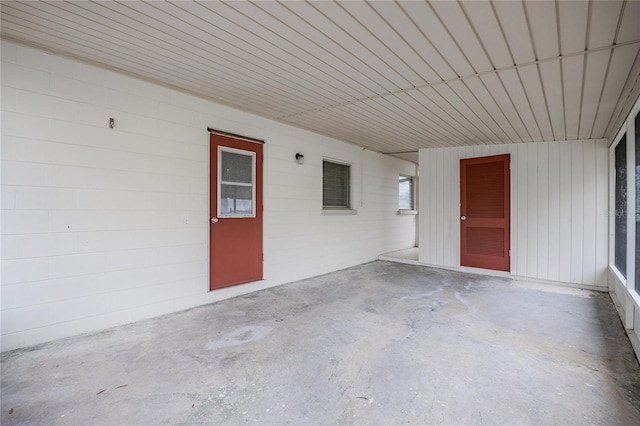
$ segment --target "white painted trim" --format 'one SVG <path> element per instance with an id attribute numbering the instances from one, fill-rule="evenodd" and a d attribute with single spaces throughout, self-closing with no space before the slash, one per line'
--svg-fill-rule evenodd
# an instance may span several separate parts
<path id="1" fill-rule="evenodd" d="M 417 215 L 418 213 L 418 211 L 417 210 L 401 209 L 397 211 L 399 215 Z"/>
<path id="2" fill-rule="evenodd" d="M 625 287 L 626 289 L 626 279 L 615 266 L 614 264 L 610 264 L 609 267 L 610 272 L 614 275 L 614 278 L 618 280 L 621 286 Z"/>
<path id="3" fill-rule="evenodd" d="M 506 278 L 515 282 L 527 282 L 551 286 L 571 288 L 582 290 L 600 292 L 609 292 L 609 288 L 602 286 L 594 286 L 576 283 L 565 282 L 525 277 L 512 275 L 508 272 L 477 268 L 467 267 L 453 267 L 438 265 L 426 264 L 414 260 L 382 255 L 377 258 L 381 260 L 427 267 L 452 271 L 502 278 Z"/>
<path id="4" fill-rule="evenodd" d="M 352 208 L 354 205 L 354 166 L 352 162 L 337 159 L 325 156 L 322 156 L 322 163 L 327 162 L 333 163 L 335 164 L 344 165 L 349 167 L 349 207 L 347 208 L 339 206 L 337 207 L 323 207 L 322 211 L 337 210 L 341 210 L 350 211 L 352 210 L 356 213 L 334 213 L 338 215 L 341 214 L 355 214 L 358 212 Z M 324 203 L 324 188 L 322 185 L 322 200 Z M 362 189 L 363 179 L 361 179 L 361 197 L 363 196 Z M 322 179 L 322 183 L 324 183 L 324 175 L 321 175 Z M 362 161 L 364 161 L 364 150 L 362 150 L 363 156 Z M 333 213 L 329 213 L 329 215 L 333 215 Z M 323 215 L 326 213 L 322 213 Z"/>
<path id="5" fill-rule="evenodd" d="M 609 224 L 609 229 L 608 248 L 609 248 L 608 265 L 615 265 L 615 148 L 620 139 L 617 137 L 617 141 L 609 147 L 609 206 L 608 210 Z"/>
<path id="6" fill-rule="evenodd" d="M 627 231 L 626 235 L 627 239 L 626 243 L 627 247 L 626 254 L 626 285 L 630 292 L 635 286 L 635 261 L 636 213 L 635 162 L 635 137 L 633 121 L 633 115 L 630 115 L 626 121 L 627 135 L 626 139 L 627 169 Z"/>
<path id="7" fill-rule="evenodd" d="M 322 209 L 321 211 L 321 215 L 329 216 L 334 215 L 355 215 L 357 214 L 357 210 L 351 209 Z"/>
<path id="8" fill-rule="evenodd" d="M 217 170 L 217 198 L 216 203 L 217 217 L 220 218 L 230 219 L 237 218 L 255 218 L 257 213 L 257 208 L 256 201 L 257 197 L 256 193 L 257 179 L 257 157 L 256 152 L 219 145 L 217 159 L 218 159 Z M 222 180 L 222 152 L 227 152 L 251 157 L 251 177 L 252 181 L 250 185 L 252 190 L 252 213 L 248 214 L 237 214 L 221 213 L 221 198 L 223 181 Z M 250 186 L 248 185 L 241 185 L 244 186 Z"/>
<path id="9" fill-rule="evenodd" d="M 640 339 L 639 339 L 637 334 L 634 332 L 630 330 L 626 330 L 627 334 L 628 337 L 632 345 L 634 351 L 636 355 L 636 358 L 640 359 Z"/>

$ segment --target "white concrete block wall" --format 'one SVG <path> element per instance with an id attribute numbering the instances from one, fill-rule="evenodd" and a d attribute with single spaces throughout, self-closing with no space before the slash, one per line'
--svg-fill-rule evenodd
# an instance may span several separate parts
<path id="1" fill-rule="evenodd" d="M 420 150 L 421 185 L 420 190 L 419 260 L 423 263 L 454 268 L 460 267 L 460 188 L 459 159 L 511 153 L 511 272 L 513 276 L 603 288 L 607 287 L 608 221 L 608 163 L 607 140 L 599 140 L 548 142 Z"/>
<path id="2" fill-rule="evenodd" d="M 9 42 L 2 42 L 1 232 L 1 317 L 2 351 L 160 315 L 373 260 L 382 253 L 415 245 L 415 217 L 398 215 L 398 174 L 415 174 L 415 164 L 368 151 L 358 147 L 130 77 Z M 266 140 L 264 171 L 264 281 L 208 292 L 209 163 L 209 127 Z M 353 216 L 321 216 L 322 160 L 324 156 L 352 163 L 354 208 L 359 212 Z M 299 166 L 293 159 L 296 152 L 304 153 L 305 163 Z M 115 118 L 115 129 L 108 129 L 108 118 Z"/>

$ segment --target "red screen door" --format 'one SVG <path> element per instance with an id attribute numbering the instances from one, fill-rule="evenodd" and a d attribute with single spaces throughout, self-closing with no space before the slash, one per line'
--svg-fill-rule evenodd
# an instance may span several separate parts
<path id="1" fill-rule="evenodd" d="M 262 180 L 262 144 L 228 137 L 211 133 L 210 142 L 210 290 L 263 279 Z"/>
<path id="2" fill-rule="evenodd" d="M 495 270 L 510 271 L 510 172 L 509 168 L 510 154 L 501 155 L 468 159 L 462 159 L 460 163 L 461 181 L 461 210 L 460 214 L 461 234 L 461 265 Z"/>

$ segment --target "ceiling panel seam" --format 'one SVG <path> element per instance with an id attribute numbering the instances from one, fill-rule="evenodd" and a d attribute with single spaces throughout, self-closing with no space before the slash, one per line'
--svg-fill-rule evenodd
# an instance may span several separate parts
<path id="1" fill-rule="evenodd" d="M 336 99 L 347 99 L 344 93 L 341 89 L 331 86 L 333 90 L 324 93 L 314 89 L 316 86 L 312 80 L 307 77 L 307 73 L 293 64 L 284 63 L 283 59 L 266 55 L 274 61 L 267 60 L 261 55 L 255 54 L 258 52 L 266 53 L 258 47 L 246 41 L 239 40 L 248 47 L 243 47 L 237 43 L 233 43 L 225 38 L 216 37 L 219 42 L 229 46 L 232 49 L 229 51 L 200 37 L 195 36 L 179 30 L 185 36 L 194 39 L 210 48 L 217 50 L 221 50 L 233 59 L 226 58 L 227 62 L 236 63 L 232 60 L 240 60 L 251 63 L 248 58 L 259 63 L 253 63 L 253 68 L 261 71 L 266 78 L 275 75 L 281 79 L 280 75 L 285 76 L 290 84 L 293 80 L 299 81 L 303 84 L 295 83 L 297 90 L 307 91 L 314 96 L 324 98 L 328 100 L 333 98 L 332 102 L 336 102 Z M 238 40 L 235 35 L 225 29 L 216 26 L 212 23 L 208 21 L 204 21 L 202 17 L 193 14 L 191 11 L 183 9 L 172 3 L 171 6 L 176 8 L 184 13 L 194 17 L 197 21 L 201 21 L 225 34 L 232 40 Z M 194 24 L 188 24 L 194 29 L 211 39 L 212 34 L 199 27 Z M 276 68 L 278 72 L 267 70 L 265 64 Z M 295 74 L 291 72 L 291 68 L 300 70 L 302 73 Z M 195 47 L 193 43 L 181 39 L 183 42 Z M 239 52 L 246 54 L 249 58 L 240 56 Z M 207 55 L 207 51 L 203 50 L 201 55 Z M 282 65 L 275 63 L 280 61 Z M 241 65 L 237 65 L 242 69 Z M 248 50 L 255 49 L 255 51 Z"/>
<path id="2" fill-rule="evenodd" d="M 422 111 L 420 111 L 408 103 L 404 96 L 403 97 L 397 96 L 392 97 L 412 110 L 414 116 L 419 119 L 420 116 L 428 121 L 421 120 L 421 125 L 427 126 L 435 133 L 439 134 L 439 138 L 446 139 L 457 139 L 456 136 L 435 123 L 435 121 L 433 117 L 429 117 Z M 440 119 L 428 109 L 416 100 L 410 97 L 414 102 L 418 103 L 420 107 L 424 110 L 428 110 L 433 116 Z M 388 102 L 393 103 L 390 99 L 386 98 L 382 98 Z M 439 129 L 433 128 L 438 125 Z M 402 110 L 404 110 L 400 107 L 397 107 Z"/>
<path id="3" fill-rule="evenodd" d="M 580 93 L 579 116 L 578 115 L 577 137 L 581 136 L 580 135 L 580 131 L 582 118 L 584 97 L 585 91 L 586 73 L 589 56 L 585 55 L 583 62 L 582 81 Z M 587 50 L 591 24 L 592 4 L 591 2 L 588 2 L 587 11 L 587 18 L 585 38 L 585 44 L 584 49 Z"/>
<path id="4" fill-rule="evenodd" d="M 546 109 L 547 117 L 549 124 L 551 128 L 551 133 L 553 137 L 553 140 L 558 140 L 555 133 L 553 126 L 553 122 L 551 117 L 551 113 L 546 93 L 546 89 L 540 68 L 539 62 L 536 66 L 536 71 L 539 82 L 542 89 L 543 100 Z M 539 57 L 530 19 L 530 15 L 527 7 L 527 3 L 523 1 L 523 8 L 529 36 L 531 42 L 535 60 L 539 60 Z M 557 27 L 557 20 L 556 25 Z"/>
<path id="5" fill-rule="evenodd" d="M 314 81 L 303 77 L 307 75 L 307 72 L 296 65 L 288 62 L 280 66 L 268 61 L 264 58 L 260 58 L 261 60 L 271 64 L 285 73 L 293 76 L 307 82 L 311 86 L 310 90 L 321 97 L 323 92 L 312 90 L 316 85 Z M 238 39 L 236 35 L 229 31 L 216 25 L 209 21 L 204 20 L 203 18 L 194 14 L 190 11 L 183 8 L 174 3 L 166 3 L 176 8 L 180 9 L 184 12 L 205 23 L 228 35 L 234 40 Z M 231 46 L 235 49 L 239 49 L 253 57 L 255 54 L 242 47 L 225 40 L 216 37 L 217 40 L 222 40 Z M 344 93 L 343 89 L 337 87 L 333 84 L 325 81 L 326 84 L 336 90 L 335 96 L 344 98 Z M 243 42 L 257 50 L 265 53 L 267 57 L 272 57 L 271 54 L 260 47 L 247 41 L 242 40 Z M 193 28 L 211 37 L 212 34 L 199 27 L 182 20 Z M 323 74 L 327 74 L 313 65 L 297 57 L 300 62 L 305 64 Z M 228 22 L 233 26 L 238 26 L 236 23 L 221 15 L 217 15 Z M 292 74 L 288 68 L 293 68 L 302 72 L 302 75 L 298 74 Z M 198 5 L 207 10 L 208 12 L 213 13 L 210 9 L 200 3 L 192 3 Z M 265 43 L 275 47 L 280 50 L 281 48 L 268 41 L 263 39 Z M 211 47 L 218 48 L 213 44 L 209 43 L 202 39 L 198 39 Z M 261 39 L 261 37 L 247 30 L 244 30 Z M 283 62 L 283 58 L 273 57 L 279 61 Z M 195 37 L 191 35 L 178 30 L 189 37 Z M 233 56 L 235 52 L 227 52 Z M 258 65 L 258 70 L 263 68 Z M 157 9 L 155 5 L 149 5 L 153 7 Z"/>
<path id="6" fill-rule="evenodd" d="M 324 28 L 320 28 L 316 25 L 309 21 L 309 19 L 302 16 L 291 8 L 292 6 L 301 4 L 303 3 L 288 3 L 290 4 L 278 3 L 305 22 L 309 26 L 329 40 L 348 55 L 367 67 L 384 79 L 392 86 L 398 88 L 399 86 L 383 73 L 375 68 L 373 65 L 368 63 L 359 55 L 353 54 L 355 53 L 345 47 L 331 36 Z M 327 22 L 346 35 L 350 37 L 353 42 L 362 45 L 354 38 L 349 36 L 348 32 L 340 27 L 327 16 L 315 8 L 310 8 L 315 13 L 323 18 Z M 381 64 L 385 64 L 380 59 L 376 57 L 377 61 Z M 341 61 L 346 62 L 344 58 L 339 58 Z M 373 53 L 369 52 L 370 56 L 375 56 Z"/>
<path id="7" fill-rule="evenodd" d="M 620 97 L 614 111 L 610 118 L 606 128 L 605 135 L 606 138 L 610 139 L 617 134 L 618 128 L 617 122 L 621 119 L 622 112 L 626 112 L 625 106 L 634 100 L 629 101 L 632 94 L 630 89 L 635 83 L 640 81 L 640 49 L 638 49 L 632 68 L 627 77 L 621 93 L 627 92 L 627 96 L 623 101 Z"/>
<path id="8" fill-rule="evenodd" d="M 137 57 L 141 59 L 146 56 L 154 63 L 163 65 L 172 63 L 177 61 L 172 58 L 168 56 L 160 54 L 159 56 L 165 59 L 155 58 L 148 48 L 143 51 L 139 51 L 135 48 L 133 44 L 127 43 L 132 46 L 132 50 L 137 53 Z M 193 80 L 201 84 L 208 80 L 210 80 L 213 78 L 210 74 L 206 74 L 197 72 L 198 68 L 190 67 L 189 71 L 190 71 L 197 80 Z M 98 40 L 102 40 L 103 47 L 105 47 L 114 44 L 113 42 L 100 36 L 93 36 Z M 61 23 L 57 23 L 49 19 L 43 19 L 55 25 L 60 25 L 64 28 L 67 28 L 73 32 L 77 32 L 78 30 L 74 28 L 68 26 Z M 185 70 L 179 67 L 179 62 L 170 67 L 180 75 L 184 76 Z M 225 84 L 229 84 L 230 79 L 223 77 L 221 72 L 215 76 L 219 75 L 218 81 L 221 83 L 220 79 L 221 77 L 225 83 Z M 92 31 L 91 32 L 95 31 L 96 33 L 108 36 L 107 34 L 97 28 L 92 28 L 88 30 Z M 263 86 L 262 82 L 257 82 L 254 80 L 244 80 L 245 84 L 251 82 L 255 85 Z M 49 26 L 45 27 L 52 31 L 60 31 Z M 114 36 L 114 39 L 124 42 L 126 41 Z M 62 33 L 73 37 L 72 33 L 66 33 Z M 90 42 L 96 45 L 96 42 L 87 40 L 87 42 Z M 148 60 L 143 63 L 148 65 L 150 62 Z M 281 89 L 277 89 L 272 86 L 274 90 L 283 90 Z M 19 15 L 15 14 L 11 16 L 17 17 Z M 60 17 L 60 19 L 66 20 L 66 18 Z M 285 91 L 284 91 L 288 95 L 293 95 Z M 83 27 L 85 26 L 81 24 L 77 24 Z M 262 96 L 257 93 L 256 93 L 257 96 Z M 116 47 L 119 43 L 115 43 Z M 179 56 L 185 57 L 179 54 L 177 55 Z M 290 101 L 294 100 L 290 97 Z M 243 78 L 238 80 L 243 81 Z M 159 70 L 157 67 L 154 69 Z M 36 14 L 31 16 L 37 16 Z M 122 47 L 126 47 L 123 44 Z M 250 78 L 252 77 L 246 76 Z"/>
<path id="9" fill-rule="evenodd" d="M 537 118 L 533 112 L 533 110 L 530 99 L 523 83 L 521 74 L 519 70 L 523 65 L 516 63 L 511 46 L 507 37 L 501 20 L 497 11 L 493 0 L 490 1 L 491 9 L 498 24 L 499 29 L 507 48 L 511 62 L 514 65 L 519 84 L 526 100 L 528 107 L 528 111 L 533 118 L 539 134 L 543 139 L 543 135 L 538 122 Z M 514 103 L 514 106 L 530 137 L 534 141 L 538 140 L 531 134 L 530 130 L 527 126 L 520 112 Z M 503 78 L 498 74 L 500 79 L 512 102 L 514 102 L 512 97 L 504 83 Z"/>
<path id="10" fill-rule="evenodd" d="M 480 129 L 477 123 L 468 118 L 466 114 L 461 111 L 449 100 L 440 92 L 437 89 L 435 90 L 442 99 L 446 102 L 462 117 L 488 140 L 483 141 L 485 144 L 493 138 L 490 135 L 486 134 L 484 130 Z M 449 89 L 450 93 L 457 97 L 460 102 L 469 109 L 469 110 L 492 134 L 493 132 L 483 121 L 468 105 L 457 93 L 450 85 L 446 86 Z M 493 134 L 498 138 L 497 135 Z"/>
<path id="11" fill-rule="evenodd" d="M 407 96 L 417 103 L 439 121 L 441 125 L 444 132 L 446 128 L 451 128 L 448 132 L 460 141 L 467 139 L 468 137 L 461 132 L 448 121 L 441 117 L 438 113 L 428 106 L 414 95 L 420 94 L 422 97 L 427 98 L 421 91 L 415 91 L 410 93 L 409 92 L 402 94 Z M 440 109 L 441 113 L 443 111 Z"/>
<path id="12" fill-rule="evenodd" d="M 436 18 L 455 45 L 458 50 L 469 66 L 476 74 L 478 71 L 473 65 L 455 38 L 451 33 L 451 32 L 435 9 L 431 3 L 427 3 L 429 7 L 433 13 Z M 460 74 L 452 67 L 457 76 L 460 77 Z"/>
<path id="13" fill-rule="evenodd" d="M 402 36 L 395 27 L 388 22 L 387 18 L 384 17 L 375 7 L 371 6 L 371 3 L 367 3 L 368 6 L 373 9 L 373 10 L 392 30 L 409 48 L 428 68 L 435 75 L 442 81 L 442 76 L 436 71 L 414 47 L 411 43 Z M 428 84 L 429 80 L 424 79 Z M 399 9 L 401 7 L 398 5 Z"/>
<path id="14" fill-rule="evenodd" d="M 498 110 L 491 109 L 490 114 L 496 124 L 502 129 L 505 134 L 508 132 L 502 128 L 508 126 L 514 131 L 515 138 L 507 135 L 508 140 L 514 142 L 521 138 L 514 126 L 512 122 L 508 119 L 506 114 L 503 110 L 502 107 L 487 86 L 485 81 L 481 78 L 477 78 L 476 81 L 480 84 L 490 100 L 495 106 Z M 503 124 L 498 123 L 498 119 L 496 119 L 495 115 L 498 115 L 499 112 L 504 120 Z M 463 82 L 471 91 L 475 93 L 469 86 L 470 80 Z"/>
<path id="15" fill-rule="evenodd" d="M 189 46 L 196 49 L 202 49 L 189 42 L 187 45 L 180 45 L 169 42 L 165 39 L 160 42 L 167 44 L 172 45 L 175 49 L 171 51 L 186 51 L 185 47 Z M 105 16 L 93 11 L 86 9 L 81 9 L 89 13 L 92 13 L 103 18 L 99 24 L 107 26 L 105 25 L 104 22 L 114 22 L 113 20 Z M 165 32 L 156 28 L 152 26 L 149 26 L 150 28 L 159 33 L 154 36 L 146 33 L 141 33 L 147 35 L 155 40 L 159 39 L 158 34 L 163 35 Z M 122 20 L 123 22 L 129 19 L 135 22 L 139 22 L 128 16 L 121 15 L 119 12 L 109 9 L 103 8 L 112 13 L 122 16 Z M 202 43 L 226 54 L 231 54 L 218 46 L 212 45 L 201 40 L 198 40 Z M 201 53 L 190 52 L 206 61 L 211 62 L 206 59 L 208 55 L 203 55 L 201 51 Z M 115 22 L 116 25 L 124 26 L 126 28 L 131 28 L 130 26 L 125 25 L 121 22 Z M 319 92 L 314 94 L 315 97 L 322 96 Z M 107 28 L 111 28 L 117 31 L 122 31 L 112 27 L 106 26 Z M 82 7 L 74 3 L 73 6 L 78 8 Z M 302 86 L 297 90 L 304 90 L 306 89 Z M 166 47 L 156 46 L 161 49 L 166 49 Z M 134 37 L 140 33 L 132 33 Z M 234 63 L 234 65 L 241 66 L 239 63 Z M 133 31 L 137 31 L 137 30 L 132 28 Z M 331 98 L 325 98 L 328 100 Z M 285 69 L 280 69 L 283 71 Z M 332 101 L 335 102 L 335 99 Z M 97 23 L 99 22 L 93 21 Z M 142 27 L 142 23 L 140 26 Z"/>
<path id="16" fill-rule="evenodd" d="M 485 105 L 478 99 L 476 95 L 469 87 L 466 81 L 461 81 L 462 84 L 484 111 L 489 119 L 494 123 L 497 129 L 499 129 L 506 138 L 506 140 L 499 137 L 496 133 L 496 135 L 500 141 L 505 142 L 511 141 L 509 137 L 492 115 L 487 109 Z M 473 111 L 475 111 L 475 108 L 468 107 Z M 491 126 L 487 126 L 490 128 L 491 130 Z M 486 120 L 482 120 L 483 122 Z M 495 130 L 493 133 L 495 134 Z"/>
<path id="17" fill-rule="evenodd" d="M 585 56 L 593 52 L 597 52 L 605 50 L 611 50 L 630 45 L 640 43 L 640 39 L 637 39 L 615 45 L 605 46 L 558 56 L 550 58 L 546 58 L 515 65 L 508 66 L 467 75 L 433 83 L 428 83 L 423 85 L 405 89 L 399 89 L 395 91 L 382 93 L 371 96 L 329 105 L 299 112 L 286 116 L 277 117 L 283 119 L 300 114 L 304 114 L 317 111 L 323 109 L 328 109 L 365 101 L 385 96 L 411 92 L 440 85 L 447 85 L 448 83 L 467 79 L 475 77 L 480 77 L 493 74 L 499 75 L 500 72 L 511 70 L 517 70 L 518 68 L 580 56 Z"/>
<path id="18" fill-rule="evenodd" d="M 613 57 L 613 49 L 609 53 L 609 59 L 608 57 L 605 73 L 599 95 L 595 113 L 593 120 L 591 124 L 591 128 L 589 132 L 589 137 L 592 138 L 595 136 L 593 134 L 598 115 L 600 112 L 601 103 L 603 98 L 604 91 L 607 83 L 610 69 Z"/>
<path id="19" fill-rule="evenodd" d="M 408 86 L 413 87 L 409 81 L 405 78 L 393 67 L 389 64 L 375 52 L 356 38 L 348 31 L 339 24 L 326 13 L 318 8 L 316 4 L 307 3 L 312 7 L 319 13 L 339 28 L 349 37 L 358 44 L 365 50 L 375 57 L 382 63 L 386 65 L 389 69 L 393 70 L 397 75 L 401 77 Z M 402 87 L 401 86 L 396 83 L 395 84 L 401 91 Z M 359 21 L 355 21 L 360 25 L 362 26 Z M 364 31 L 368 31 L 365 27 Z"/>
<path id="20" fill-rule="evenodd" d="M 417 30 L 432 48 L 440 57 L 443 62 L 452 70 L 455 75 L 459 77 L 459 75 L 455 69 L 433 42 L 424 32 L 420 26 L 416 23 L 414 19 L 400 3 L 399 2 L 399 7 L 405 15 L 411 22 Z M 445 80 L 439 72 L 436 73 L 442 81 L 437 83 L 443 83 Z M 420 86 L 417 86 L 416 89 L 420 89 Z"/>
<path id="21" fill-rule="evenodd" d="M 597 107 L 595 116 L 591 128 L 590 137 L 594 136 L 595 125 L 597 121 L 598 116 L 600 112 L 601 103 L 603 98 L 604 92 L 607 85 L 610 68 L 613 60 L 613 56 L 614 50 L 612 49 L 610 53 L 608 62 L 602 87 L 600 93 Z M 616 28 L 613 41 L 613 45 L 617 44 L 625 10 L 627 5 L 627 0 L 624 0 L 621 7 Z M 630 70 L 630 73 L 633 69 L 633 66 Z M 604 134 L 599 136 L 604 137 Z M 618 102 L 621 100 L 619 98 Z"/>
<path id="22" fill-rule="evenodd" d="M 302 33 L 273 14 L 261 6 L 260 3 L 250 3 L 260 9 L 265 13 L 272 17 L 272 19 L 277 20 L 316 46 L 335 58 L 360 75 L 369 80 L 374 84 L 381 87 L 381 85 L 370 77 L 368 73 L 365 73 L 359 70 L 351 64 L 336 55 L 328 49 Z M 275 3 L 287 10 L 294 15 L 308 26 L 324 36 L 326 39 L 330 40 L 338 47 L 343 48 L 330 38 L 320 31 L 314 26 L 281 3 Z M 344 50 L 351 56 L 359 61 L 363 65 L 367 66 L 372 71 L 386 79 L 379 71 L 345 49 Z"/>
<path id="23" fill-rule="evenodd" d="M 395 50 L 390 47 L 372 31 L 359 19 L 353 15 L 350 11 L 346 9 L 343 3 L 337 3 L 351 18 L 357 22 L 374 38 L 383 46 L 390 52 L 401 62 L 415 74 L 424 82 L 427 83 L 427 80 L 420 75 L 412 66 L 395 52 Z M 363 3 L 376 14 L 380 16 L 376 10 L 368 3 Z M 407 80 L 411 87 L 416 87 L 411 81 Z M 397 34 L 390 25 L 389 28 Z M 387 25 L 386 20 L 382 19 Z M 391 68 L 391 64 L 386 64 L 389 65 Z"/>
<path id="24" fill-rule="evenodd" d="M 473 24 L 468 15 L 467 11 L 463 5 L 463 3 L 458 0 L 464 16 L 471 28 L 490 64 L 493 69 L 485 72 L 488 73 L 495 73 L 500 80 L 499 76 L 498 71 L 495 66 L 493 59 L 489 54 L 484 43 L 478 34 L 478 31 Z M 482 78 L 478 78 L 481 76 L 476 71 L 476 76 L 492 99 L 493 101 L 498 107 L 505 118 L 506 118 L 506 115 L 502 108 L 492 92 L 487 88 L 486 84 Z M 507 119 L 507 121 L 517 135 L 518 133 L 513 125 L 510 120 Z M 463 81 L 464 83 L 464 78 L 459 78 Z M 470 76 L 465 78 L 472 78 Z M 502 85 L 504 90 L 504 84 L 502 84 Z"/>
<path id="25" fill-rule="evenodd" d="M 342 71 L 318 57 L 314 54 L 301 47 L 298 45 L 291 42 L 260 22 L 259 22 L 252 17 L 232 6 L 233 3 L 222 2 L 226 7 L 245 17 L 247 19 L 253 22 L 258 26 L 260 26 L 282 40 L 283 42 L 295 47 L 309 55 L 314 59 L 339 73 L 349 81 L 356 83 L 375 93 L 375 91 L 365 86 L 361 82 L 346 74 Z M 351 84 L 341 80 L 344 84 L 349 86 L 356 90 L 360 91 Z M 275 45 L 275 44 L 261 36 L 257 36 L 266 42 Z M 319 69 L 306 61 L 310 66 L 313 66 L 317 69 Z M 290 26 L 286 25 L 287 27 L 292 28 Z"/>
<path id="26" fill-rule="evenodd" d="M 453 134 L 443 129 L 436 129 L 430 124 L 426 121 L 420 121 L 421 126 L 427 126 L 434 134 L 432 133 L 433 140 L 440 141 L 449 141 L 456 140 L 459 142 L 463 141 Z M 414 111 L 416 117 L 421 116 L 430 120 L 424 113 L 415 109 L 411 109 Z M 395 99 L 407 106 L 407 107 L 412 108 L 405 100 L 395 96 Z M 385 102 L 394 104 L 390 99 L 383 98 Z M 400 111 L 405 111 L 399 106 L 396 107 L 400 109 Z M 437 145 L 441 145 L 443 143 L 438 141 Z"/>
<path id="27" fill-rule="evenodd" d="M 373 104 L 353 104 L 346 107 L 349 108 L 356 108 L 364 110 L 366 108 L 375 110 L 389 119 L 389 121 L 384 123 L 377 122 L 377 126 L 387 127 L 391 125 L 395 126 L 396 128 L 401 129 L 406 133 L 409 138 L 417 137 L 421 139 L 425 139 L 425 135 L 421 134 L 419 129 L 414 128 L 409 120 L 402 116 L 393 117 L 390 113 L 388 109 L 378 103 L 376 99 L 373 101 L 383 109 L 381 110 L 375 107 Z M 404 125 L 398 125 L 399 122 L 404 122 Z M 399 129 L 395 131 L 401 133 Z"/>

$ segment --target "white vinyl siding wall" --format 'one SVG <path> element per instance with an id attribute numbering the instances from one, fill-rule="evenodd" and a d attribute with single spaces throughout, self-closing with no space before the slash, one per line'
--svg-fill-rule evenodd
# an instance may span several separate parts
<path id="1" fill-rule="evenodd" d="M 415 175 L 415 164 L 312 133 L 147 82 L 9 42 L 2 41 L 2 112 L 1 221 L 2 247 L 1 302 L 2 350 L 8 350 L 155 316 L 374 260 L 382 253 L 412 247 L 415 242 L 415 218 L 397 215 L 397 175 Z M 208 292 L 209 166 L 209 127 L 266 140 L 264 166 L 264 281 Z M 340 158 L 351 164 L 353 177 L 352 200 L 358 216 L 320 216 L 322 201 L 322 157 Z M 306 157 L 303 166 L 295 161 L 297 151 Z M 108 129 L 109 117 L 115 118 L 115 129 Z"/>
<path id="2" fill-rule="evenodd" d="M 608 216 L 607 206 L 608 198 L 608 157 L 606 140 L 586 140 L 498 145 L 452 148 L 426 149 L 420 151 L 420 169 L 421 173 L 419 234 L 420 245 L 419 260 L 426 264 L 456 268 L 460 266 L 459 200 L 460 194 L 459 159 L 511 153 L 511 275 L 588 286 L 606 287 Z"/>

